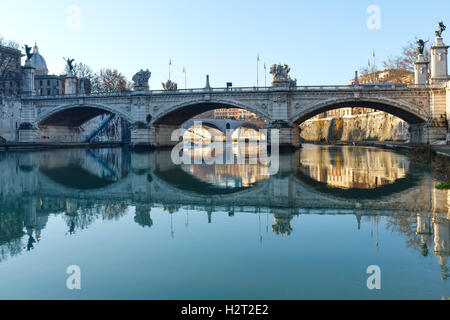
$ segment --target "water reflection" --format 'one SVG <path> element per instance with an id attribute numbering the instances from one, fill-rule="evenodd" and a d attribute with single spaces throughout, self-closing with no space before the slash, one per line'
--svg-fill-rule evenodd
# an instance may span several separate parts
<path id="1" fill-rule="evenodd" d="M 301 171 L 317 181 L 325 183 L 329 186 L 345 189 L 357 188 L 362 189 L 371 189 L 388 184 L 391 184 L 402 178 L 406 177 L 409 170 L 410 162 L 407 156 L 396 153 L 374 148 L 342 146 L 325 146 L 321 147 L 309 147 L 302 150 L 301 163 Z"/>
<path id="2" fill-rule="evenodd" d="M 53 216 L 62 216 L 66 227 L 66 235 L 73 237 L 98 221 L 118 221 L 132 213 L 135 224 L 151 232 L 160 222 L 151 215 L 153 210 L 161 210 L 170 215 L 170 236 L 176 238 L 175 221 L 181 219 L 189 226 L 188 210 L 196 215 L 203 214 L 210 224 L 215 224 L 214 215 L 224 211 L 231 218 L 238 214 L 255 214 L 259 241 L 264 242 L 263 230 L 279 237 L 291 237 L 296 231 L 291 222 L 297 217 L 320 214 L 325 219 L 330 216 L 354 215 L 358 226 L 370 224 L 376 227 L 372 232 L 379 248 L 381 242 L 375 229 L 379 227 L 381 218 L 386 229 L 405 238 L 406 246 L 422 257 L 438 256 L 442 279 L 449 278 L 448 257 L 450 253 L 450 193 L 433 188 L 437 182 L 424 169 L 412 165 L 407 156 L 372 148 L 308 146 L 295 154 L 281 155 L 279 174 L 268 177 L 266 168 L 260 165 L 190 165 L 174 166 L 170 159 L 170 151 L 157 151 L 150 153 L 131 153 L 123 149 L 69 150 L 23 153 L 5 153 L 0 155 L 0 263 L 6 263 L 7 259 L 36 249 L 45 234 L 49 219 Z"/>

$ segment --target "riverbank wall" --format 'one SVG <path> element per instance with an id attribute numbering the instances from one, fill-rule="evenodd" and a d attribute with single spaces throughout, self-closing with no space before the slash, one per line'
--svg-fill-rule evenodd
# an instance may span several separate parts
<path id="1" fill-rule="evenodd" d="M 405 141 L 409 140 L 408 124 L 402 120 L 390 114 L 383 112 L 374 112 L 370 113 L 336 118 L 314 119 L 306 121 L 300 125 L 301 133 L 301 139 L 305 142 L 346 142 L 369 141 Z"/>

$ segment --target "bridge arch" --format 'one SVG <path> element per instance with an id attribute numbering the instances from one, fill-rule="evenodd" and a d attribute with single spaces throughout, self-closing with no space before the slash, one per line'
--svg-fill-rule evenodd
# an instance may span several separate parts
<path id="1" fill-rule="evenodd" d="M 205 127 L 217 130 L 223 133 L 225 133 L 224 128 L 216 123 L 215 123 L 214 119 L 198 119 L 194 118 L 187 121 L 183 124 L 183 128 L 186 129 L 188 129 L 194 126 L 196 121 L 200 121 L 203 127 Z"/>
<path id="2" fill-rule="evenodd" d="M 320 102 L 316 102 L 306 106 L 293 115 L 292 120 L 294 123 L 299 124 L 317 115 L 330 110 L 351 107 L 359 107 L 375 109 L 389 113 L 411 124 L 417 124 L 427 122 L 427 112 L 402 101 L 385 98 L 371 98 L 353 99 L 343 98 L 341 99 L 330 99 Z"/>
<path id="3" fill-rule="evenodd" d="M 103 104 L 91 104 L 84 103 L 82 104 L 64 104 L 45 112 L 38 116 L 34 124 L 40 126 L 58 126 L 79 127 L 84 123 L 102 114 L 116 114 L 131 122 L 131 118 L 129 114 L 120 109 Z"/>
<path id="4" fill-rule="evenodd" d="M 238 127 L 236 129 L 242 128 L 253 129 L 257 131 L 261 129 L 263 129 L 264 126 L 259 126 L 258 124 L 251 122 L 245 122 L 243 123 Z"/>
<path id="5" fill-rule="evenodd" d="M 237 101 L 221 99 L 212 99 L 208 100 L 202 99 L 197 99 L 172 106 L 159 113 L 154 115 L 152 125 L 175 125 L 179 126 L 188 120 L 205 112 L 217 109 L 238 108 L 250 111 L 265 119 L 270 119 L 267 110 L 249 104 L 247 105 Z"/>

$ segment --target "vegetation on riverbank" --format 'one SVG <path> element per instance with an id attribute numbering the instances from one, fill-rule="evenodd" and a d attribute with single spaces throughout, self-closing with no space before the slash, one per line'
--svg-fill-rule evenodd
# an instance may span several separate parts
<path id="1" fill-rule="evenodd" d="M 445 182 L 443 182 L 435 187 L 438 189 L 441 190 L 450 190 L 450 180 L 449 180 Z"/>
<path id="2" fill-rule="evenodd" d="M 432 147 L 428 145 L 429 146 L 415 148 L 411 153 L 412 160 L 417 162 L 426 164 L 430 166 L 432 170 L 438 174 L 440 179 L 444 181 L 436 187 L 442 190 L 446 190 L 450 189 L 450 157 L 439 155 Z"/>

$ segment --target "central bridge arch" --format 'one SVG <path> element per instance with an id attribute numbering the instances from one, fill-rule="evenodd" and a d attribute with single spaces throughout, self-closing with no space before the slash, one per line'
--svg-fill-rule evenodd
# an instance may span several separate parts
<path id="1" fill-rule="evenodd" d="M 59 106 L 41 114 L 37 118 L 34 124 L 38 126 L 57 126 L 78 127 L 90 120 L 102 114 L 115 114 L 120 116 L 130 122 L 131 122 L 131 118 L 129 114 L 120 109 L 103 104 L 67 104 Z"/>
<path id="2" fill-rule="evenodd" d="M 161 112 L 154 115 L 152 125 L 171 125 L 180 126 L 185 122 L 190 119 L 205 112 L 217 109 L 222 109 L 237 108 L 247 110 L 256 114 L 265 120 L 270 118 L 267 110 L 262 107 L 257 107 L 251 104 L 246 104 L 233 100 L 212 99 L 206 100 L 196 99 L 166 108 Z"/>
<path id="3" fill-rule="evenodd" d="M 395 116 L 411 124 L 416 124 L 425 123 L 427 120 L 427 115 L 426 111 L 418 106 L 412 106 L 411 104 L 398 100 L 378 97 L 376 98 L 350 98 L 328 99 L 324 101 L 315 102 L 301 109 L 291 117 L 294 123 L 299 124 L 315 116 L 330 110 L 351 107 L 361 107 L 374 109 L 386 112 Z"/>

